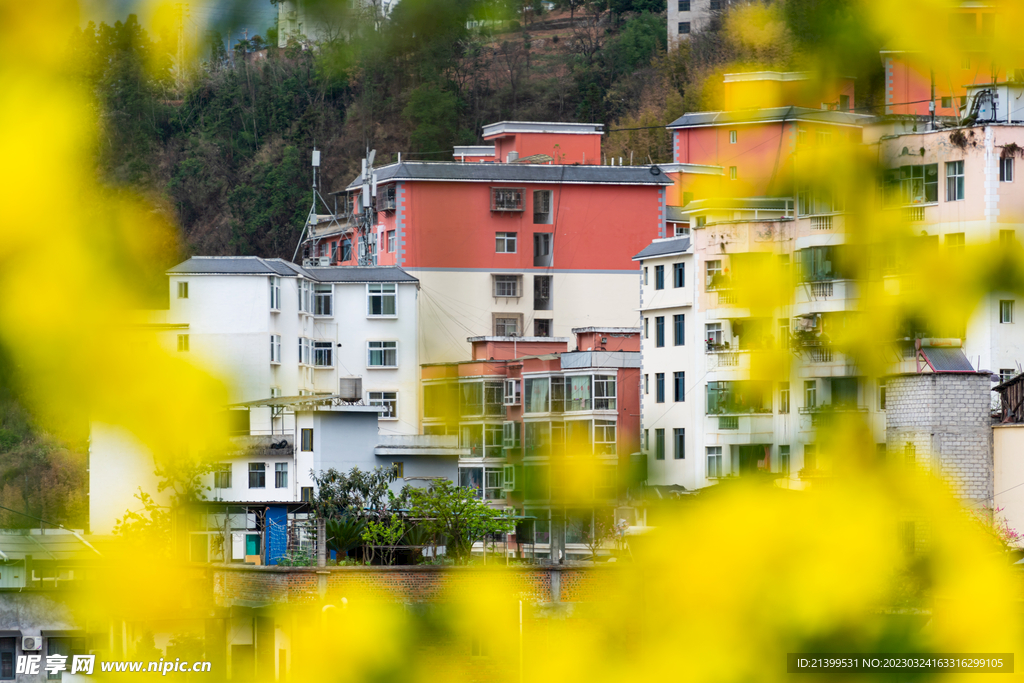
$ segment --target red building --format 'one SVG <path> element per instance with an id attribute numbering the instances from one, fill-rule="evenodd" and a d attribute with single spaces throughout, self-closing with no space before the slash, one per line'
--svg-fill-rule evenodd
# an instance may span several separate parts
<path id="1" fill-rule="evenodd" d="M 582 553 L 582 535 L 595 516 L 605 514 L 626 500 L 630 484 L 643 478 L 637 467 L 639 450 L 640 328 L 574 328 L 575 348 L 570 352 L 568 338 L 521 341 L 498 337 L 471 337 L 472 360 L 422 365 L 425 435 L 459 434 L 461 447 L 470 449 L 470 456 L 459 459 L 459 484 L 477 489 L 481 497 L 495 505 L 513 507 L 538 520 L 536 529 L 541 552 L 547 544 Z"/>

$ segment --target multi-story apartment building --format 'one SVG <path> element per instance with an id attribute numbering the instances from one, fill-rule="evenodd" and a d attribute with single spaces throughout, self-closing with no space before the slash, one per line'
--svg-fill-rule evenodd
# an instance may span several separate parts
<path id="1" fill-rule="evenodd" d="M 466 162 L 397 162 L 377 169 L 369 239 L 360 243 L 357 224 L 363 215 L 363 187 L 359 180 L 340 193 L 339 215 L 317 221 L 306 244 L 310 258 L 346 265 L 358 263 L 361 250 L 377 263 L 397 265 L 420 281 L 420 360 L 426 363 L 465 360 L 471 356 L 466 336 L 569 336 L 571 329 L 595 325 L 636 326 L 633 255 L 653 239 L 664 236 L 666 189 L 672 182 L 658 166 L 601 165 L 599 124 L 503 122 L 483 127 L 483 136 L 495 149 L 457 149 L 455 155 Z"/>
<path id="2" fill-rule="evenodd" d="M 471 338 L 474 360 L 423 365 L 425 435 L 459 434 L 465 453 L 459 460 L 459 484 L 477 489 L 481 498 L 497 506 L 512 507 L 536 521 L 533 542 L 539 555 L 585 552 L 583 541 L 594 519 L 624 502 L 630 482 L 639 481 L 637 470 L 639 411 L 639 328 L 591 328 L 573 329 L 575 338 Z M 567 349 L 574 340 L 576 349 Z"/>
<path id="3" fill-rule="evenodd" d="M 690 35 L 697 33 L 707 28 L 710 22 L 732 4 L 732 0 L 668 0 L 667 6 L 668 42 L 670 49 L 677 47 L 681 41 L 689 40 Z"/>

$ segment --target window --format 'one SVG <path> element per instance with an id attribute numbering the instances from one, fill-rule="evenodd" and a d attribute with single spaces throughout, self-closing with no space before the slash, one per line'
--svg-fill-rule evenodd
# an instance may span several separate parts
<path id="1" fill-rule="evenodd" d="M 270 308 L 273 310 L 279 310 L 281 307 L 281 293 L 280 278 L 272 275 L 269 279 L 270 297 Z"/>
<path id="2" fill-rule="evenodd" d="M 15 676 L 14 660 L 16 649 L 16 637 L 5 637 L 0 639 L 0 679 L 14 680 Z"/>
<path id="3" fill-rule="evenodd" d="M 729 166 L 729 180 L 736 180 L 738 177 L 737 166 Z"/>
<path id="4" fill-rule="evenodd" d="M 832 131 L 822 131 L 820 130 L 816 132 L 816 144 L 822 146 L 826 146 L 831 145 L 832 141 Z"/>
<path id="5" fill-rule="evenodd" d="M 691 29 L 690 22 L 678 22 L 678 34 L 682 35 L 686 35 L 690 33 Z"/>
<path id="6" fill-rule="evenodd" d="M 383 406 L 385 410 L 381 412 L 380 419 L 397 419 L 397 392 L 369 392 L 369 405 L 378 406 Z"/>
<path id="7" fill-rule="evenodd" d="M 1011 246 L 1016 243 L 1015 230 L 999 230 L 999 240 L 1000 246 L 1005 247 Z"/>
<path id="8" fill-rule="evenodd" d="M 655 460 L 665 460 L 665 431 L 663 428 L 655 429 Z"/>
<path id="9" fill-rule="evenodd" d="M 878 402 L 879 410 L 885 410 L 886 408 L 887 392 L 886 381 L 883 377 L 878 380 Z"/>
<path id="10" fill-rule="evenodd" d="M 805 444 L 803 449 L 804 457 L 803 464 L 805 470 L 812 471 L 817 470 L 817 464 L 816 460 L 817 452 L 816 444 Z"/>
<path id="11" fill-rule="evenodd" d="M 300 450 L 303 452 L 313 452 L 313 428 L 302 428 L 300 434 Z"/>
<path id="12" fill-rule="evenodd" d="M 533 200 L 534 224 L 550 224 L 553 222 L 552 217 L 552 192 L 549 190 L 539 190 L 533 192 Z"/>
<path id="13" fill-rule="evenodd" d="M 804 383 L 804 392 L 805 390 L 804 402 L 805 408 L 815 408 L 817 404 L 817 385 L 816 380 L 806 380 Z"/>
<path id="14" fill-rule="evenodd" d="M 327 341 L 317 341 L 313 343 L 313 365 L 316 367 L 333 367 L 333 342 Z"/>
<path id="15" fill-rule="evenodd" d="M 368 289 L 368 316 L 392 316 L 396 315 L 397 285 L 393 283 L 387 284 L 380 284 L 372 283 L 367 285 Z"/>
<path id="16" fill-rule="evenodd" d="M 846 111 L 850 109 L 850 95 L 839 95 L 839 110 Z"/>
<path id="17" fill-rule="evenodd" d="M 594 410 L 616 410 L 616 376 L 594 376 Z M 570 383 L 570 392 L 573 386 Z"/>
<path id="18" fill-rule="evenodd" d="M 250 489 L 259 488 L 265 488 L 266 484 L 266 478 L 265 463 L 249 463 L 248 468 L 248 486 Z"/>
<path id="19" fill-rule="evenodd" d="M 1013 323 L 1014 305 L 1014 300 L 1001 300 L 999 303 L 999 309 L 1000 323 Z"/>
<path id="20" fill-rule="evenodd" d="M 333 304 L 333 284 L 321 284 L 319 283 L 314 285 L 314 315 L 327 317 L 332 316 Z"/>
<path id="21" fill-rule="evenodd" d="M 553 264 L 552 257 L 552 233 L 534 233 L 534 267 L 548 267 Z"/>
<path id="22" fill-rule="evenodd" d="M 648 396 L 649 393 L 649 374 L 644 373 L 643 378 L 643 393 Z"/>
<path id="23" fill-rule="evenodd" d="M 516 253 L 517 249 L 517 233 L 511 232 L 498 232 L 496 235 L 496 253 Z"/>
<path id="24" fill-rule="evenodd" d="M 600 455 L 614 455 L 616 452 L 616 425 L 615 421 L 605 420 L 594 420 L 594 453 Z"/>
<path id="25" fill-rule="evenodd" d="M 494 332 L 495 336 L 504 337 L 510 337 L 519 336 L 520 326 L 520 317 L 495 317 L 494 322 L 495 331 Z"/>
<path id="26" fill-rule="evenodd" d="M 779 457 L 778 461 L 780 474 L 789 475 L 790 471 L 790 445 L 780 445 L 778 453 Z"/>
<path id="27" fill-rule="evenodd" d="M 1014 182 L 1014 157 L 1008 157 L 1005 159 L 999 159 L 999 182 Z M 188 293 L 186 289 L 185 294 Z"/>
<path id="28" fill-rule="evenodd" d="M 644 267 L 643 269 L 642 280 L 642 284 L 646 286 L 647 285 L 649 284 L 648 279 L 648 267 Z"/>
<path id="29" fill-rule="evenodd" d="M 952 253 L 963 253 L 965 246 L 965 233 L 951 233 L 945 235 L 945 247 Z"/>
<path id="30" fill-rule="evenodd" d="M 552 310 L 553 301 L 552 300 L 552 284 L 553 280 L 552 276 L 535 275 L 533 279 L 534 285 L 534 310 Z"/>
<path id="31" fill-rule="evenodd" d="M 656 403 L 665 403 L 665 377 L 664 373 L 656 373 Z"/>
<path id="32" fill-rule="evenodd" d="M 952 96 L 945 96 L 941 98 L 941 107 L 947 109 L 952 107 Z"/>
<path id="33" fill-rule="evenodd" d="M 675 346 L 681 346 L 685 345 L 685 314 L 675 314 L 673 317 L 674 343 Z"/>
<path id="34" fill-rule="evenodd" d="M 660 348 L 665 346 L 665 333 L 664 316 L 658 316 L 655 318 L 656 336 L 656 346 Z"/>
<path id="35" fill-rule="evenodd" d="M 797 131 L 797 145 L 805 145 L 807 142 L 807 129 L 800 127 Z"/>
<path id="36" fill-rule="evenodd" d="M 789 382 L 780 382 L 779 413 L 782 414 L 788 414 L 790 411 L 790 391 Z"/>
<path id="37" fill-rule="evenodd" d="M 502 442 L 503 448 L 509 449 L 518 448 L 520 441 L 520 432 L 519 427 L 520 423 L 512 421 L 502 423 Z"/>
<path id="38" fill-rule="evenodd" d="M 906 442 L 904 446 L 904 460 L 905 464 L 910 465 L 916 464 L 916 445 L 910 442 Z"/>
<path id="39" fill-rule="evenodd" d="M 707 469 L 706 476 L 708 479 L 715 478 L 719 478 L 723 476 L 722 465 L 722 446 L 710 446 L 706 448 Z"/>
<path id="40" fill-rule="evenodd" d="M 686 12 L 690 11 L 690 0 L 678 0 L 678 12 Z"/>
<path id="41" fill-rule="evenodd" d="M 723 344 L 723 332 L 721 323 L 706 323 L 705 328 L 705 336 L 706 344 L 710 347 L 721 347 Z"/>
<path id="42" fill-rule="evenodd" d="M 397 367 L 397 341 L 368 341 L 368 359 L 367 363 L 368 367 L 392 368 Z"/>
<path id="43" fill-rule="evenodd" d="M 677 460 L 685 459 L 685 429 L 681 428 L 673 428 L 673 457 Z"/>
<path id="44" fill-rule="evenodd" d="M 999 379 L 1000 383 L 1007 381 L 1013 378 L 1017 374 L 1015 369 L 1000 369 L 999 374 Z"/>
<path id="45" fill-rule="evenodd" d="M 541 413 L 549 411 L 550 383 L 550 378 L 526 378 L 524 389 L 524 413 Z"/>
<path id="46" fill-rule="evenodd" d="M 644 320 L 644 337 L 645 339 L 649 338 L 649 318 L 645 317 Z"/>
<path id="47" fill-rule="evenodd" d="M 710 0 L 709 5 L 709 10 L 714 11 L 720 11 L 722 8 L 722 0 Z"/>
<path id="48" fill-rule="evenodd" d="M 706 289 L 710 290 L 715 289 L 721 284 L 722 264 L 721 260 L 710 260 L 706 262 Z"/>
<path id="49" fill-rule="evenodd" d="M 885 171 L 883 196 L 885 206 L 909 205 L 925 203 L 933 203 L 938 201 L 938 164 L 928 164 L 926 165 L 907 165 Z"/>
<path id="50" fill-rule="evenodd" d="M 177 295 L 179 299 L 188 299 L 189 288 L 189 284 L 187 281 L 177 282 Z"/>
<path id="51" fill-rule="evenodd" d="M 734 130 L 729 130 L 729 140 L 730 144 L 736 144 L 738 137 L 738 131 Z"/>
<path id="52" fill-rule="evenodd" d="M 390 253 L 394 253 L 396 250 L 396 230 L 388 230 L 387 233 L 387 251 Z"/>
<path id="53" fill-rule="evenodd" d="M 280 335 L 270 335 L 270 357 L 271 363 L 281 363 L 281 339 Z"/>
<path id="54" fill-rule="evenodd" d="M 311 362 L 311 344 L 309 338 L 298 338 L 299 348 L 299 365 L 309 365 Z"/>
<path id="55" fill-rule="evenodd" d="M 661 290 L 665 288 L 664 265 L 655 266 L 655 290 Z"/>
<path id="56" fill-rule="evenodd" d="M 778 319 L 780 349 L 781 348 L 789 348 L 790 344 L 790 322 L 788 318 Z"/>
<path id="57" fill-rule="evenodd" d="M 519 289 L 519 275 L 493 275 L 493 289 L 495 297 L 515 298 L 520 296 Z"/>
<path id="58" fill-rule="evenodd" d="M 644 429 L 642 435 L 642 444 L 641 446 L 644 451 L 650 451 L 649 429 Z"/>
<path id="59" fill-rule="evenodd" d="M 230 463 L 221 463 L 216 466 L 214 473 L 214 488 L 224 489 L 232 487 L 232 469 Z"/>
<path id="60" fill-rule="evenodd" d="M 954 201 L 963 200 L 965 195 L 964 190 L 964 161 L 946 162 L 946 201 Z"/>
<path id="61" fill-rule="evenodd" d="M 70 670 L 74 655 L 85 655 L 87 651 L 87 646 L 86 639 L 82 637 L 68 637 L 46 636 L 47 648 L 47 659 L 52 656 L 61 656 L 67 670 Z M 62 672 L 58 671 L 54 673 L 47 672 L 46 680 L 54 680 L 58 681 L 62 680 Z M 45 665 L 45 661 L 41 664 Z"/>
<path id="62" fill-rule="evenodd" d="M 524 190 L 517 188 L 491 188 L 491 211 L 497 211 L 520 212 L 524 210 L 523 203 L 523 196 Z"/>
<path id="63" fill-rule="evenodd" d="M 552 337 L 552 319 L 534 319 L 534 336 L 539 337 Z"/>
<path id="64" fill-rule="evenodd" d="M 505 498 L 503 483 L 503 468 L 489 468 L 484 469 L 484 500 L 497 500 Z"/>
<path id="65" fill-rule="evenodd" d="M 187 352 L 190 350 L 189 335 L 185 334 L 178 334 L 177 337 L 177 352 Z"/>
<path id="66" fill-rule="evenodd" d="M 275 463 L 275 488 L 286 488 L 288 485 L 288 463 Z"/>
<path id="67" fill-rule="evenodd" d="M 313 487 L 301 487 L 300 496 L 301 502 L 313 502 Z"/>
<path id="68" fill-rule="evenodd" d="M 680 262 L 673 264 L 673 286 L 676 288 L 680 288 L 685 287 L 685 263 Z"/>
<path id="69" fill-rule="evenodd" d="M 340 262 L 346 262 L 352 260 L 352 242 L 350 238 L 347 238 L 341 241 L 341 253 Z"/>
<path id="70" fill-rule="evenodd" d="M 298 308 L 299 312 L 312 313 L 312 298 L 311 289 L 312 283 L 304 280 L 299 280 L 297 293 L 298 297 Z"/>

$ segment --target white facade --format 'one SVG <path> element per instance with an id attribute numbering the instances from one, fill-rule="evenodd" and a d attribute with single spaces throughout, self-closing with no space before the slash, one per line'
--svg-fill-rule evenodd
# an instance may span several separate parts
<path id="1" fill-rule="evenodd" d="M 690 35 L 704 30 L 716 14 L 729 6 L 731 0 L 668 0 L 668 14 L 667 18 L 668 30 L 668 43 L 670 48 L 674 48 L 682 41 L 687 41 Z"/>

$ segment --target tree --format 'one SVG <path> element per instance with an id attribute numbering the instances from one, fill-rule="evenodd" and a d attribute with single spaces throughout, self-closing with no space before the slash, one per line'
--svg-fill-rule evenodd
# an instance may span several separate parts
<path id="1" fill-rule="evenodd" d="M 416 519 L 433 538 L 443 540 L 449 554 L 457 560 L 465 560 L 470 554 L 473 544 L 487 535 L 509 531 L 512 527 L 512 520 L 502 516 L 501 512 L 491 508 L 478 499 L 475 489 L 456 486 L 448 480 L 442 480 L 427 489 L 407 488 L 403 493 L 409 498 L 411 518 Z"/>
<path id="2" fill-rule="evenodd" d="M 327 545 L 338 553 L 339 559 L 360 545 L 363 539 L 363 533 L 367 525 L 366 521 L 355 516 L 344 514 L 339 517 L 326 520 Z"/>
<path id="3" fill-rule="evenodd" d="M 128 544 L 131 554 L 157 558 L 165 558 L 170 556 L 171 515 L 168 509 L 159 505 L 146 493 L 140 487 L 135 497 L 142 504 L 142 509 L 136 511 L 126 510 L 124 517 L 117 520 L 112 534 L 121 538 Z"/>
<path id="4" fill-rule="evenodd" d="M 433 152 L 439 150 L 445 150 L 452 146 L 456 133 L 458 102 L 455 95 L 432 84 L 424 84 L 411 91 L 407 106 L 403 109 L 403 117 L 415 126 L 410 136 L 411 149 L 415 152 Z"/>
<path id="5" fill-rule="evenodd" d="M 395 468 L 390 466 L 379 466 L 366 473 L 354 467 L 347 474 L 331 468 L 326 471 L 310 472 L 316 488 L 311 506 L 317 518 L 317 542 L 318 566 L 325 566 L 328 541 L 327 521 L 346 515 L 367 522 L 372 519 L 379 521 L 389 513 L 394 497 L 389 486 L 398 477 Z"/>
<path id="6" fill-rule="evenodd" d="M 405 534 L 406 528 L 404 521 L 397 513 L 392 512 L 389 516 L 376 520 L 372 520 L 367 523 L 362 533 L 362 539 L 367 545 L 370 555 L 370 562 L 372 563 L 375 548 L 380 548 L 383 565 L 389 565 L 393 563 L 396 548 Z"/>

